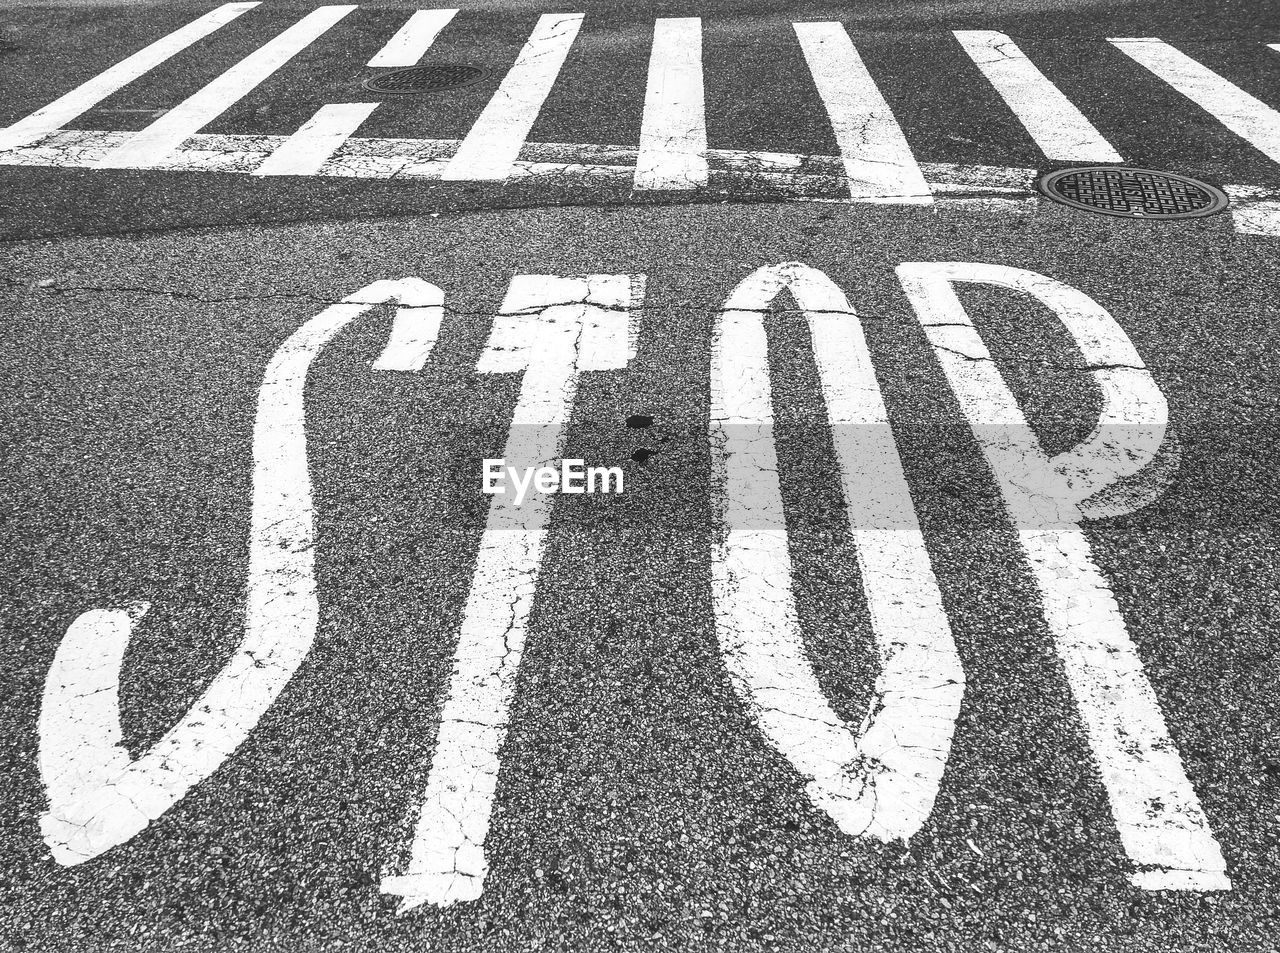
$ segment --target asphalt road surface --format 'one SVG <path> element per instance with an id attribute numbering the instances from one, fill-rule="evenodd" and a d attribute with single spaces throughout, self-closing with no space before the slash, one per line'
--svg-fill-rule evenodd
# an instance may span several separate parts
<path id="1" fill-rule="evenodd" d="M 0 453 L 0 738 L 0 951 L 1005 951 L 1268 951 L 1280 948 L 1280 573 L 1277 568 L 1280 234 L 1280 11 L 1258 0 L 629 4 L 471 3 L 449 11 L 403 2 L 8 0 L 0 14 Z M 1225 212 L 1169 222 L 1092 214 L 1038 196 L 1036 178 L 1055 168 L 1124 165 L 1189 175 L 1226 190 Z M 465 86 L 389 94 L 362 84 L 418 64 Z"/>

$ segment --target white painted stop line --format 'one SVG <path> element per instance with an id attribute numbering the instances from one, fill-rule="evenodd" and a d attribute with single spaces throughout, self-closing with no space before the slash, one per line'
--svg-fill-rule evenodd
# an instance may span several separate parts
<path id="1" fill-rule="evenodd" d="M 320 350 L 351 322 L 382 302 L 400 303 L 390 339 L 376 366 L 384 369 L 417 370 L 431 349 L 439 326 L 443 298 L 439 288 L 414 278 L 374 283 L 313 317 L 281 345 L 270 360 L 259 394 L 253 441 L 253 492 L 246 592 L 245 637 L 228 663 L 178 723 L 142 756 L 132 761 L 122 743 L 118 699 L 121 666 L 133 626 L 149 606 L 141 602 L 127 609 L 101 609 L 84 613 L 73 622 L 59 646 L 46 682 L 39 721 L 39 762 L 50 806 L 41 820 L 41 832 L 58 863 L 78 865 L 133 837 L 216 770 L 242 743 L 290 679 L 312 646 L 318 617 L 314 562 L 315 527 L 305 429 L 305 388 L 308 372 Z"/>

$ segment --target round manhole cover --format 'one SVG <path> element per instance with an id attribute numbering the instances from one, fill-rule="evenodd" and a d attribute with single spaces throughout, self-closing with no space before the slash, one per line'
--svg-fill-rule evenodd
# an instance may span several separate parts
<path id="1" fill-rule="evenodd" d="M 469 86 L 477 82 L 486 75 L 486 69 L 464 64 L 437 64 L 428 66 L 407 68 L 380 74 L 365 81 L 363 87 L 376 92 L 399 94 L 448 91 Z"/>
<path id="2" fill-rule="evenodd" d="M 1061 204 L 1105 215 L 1163 220 L 1202 217 L 1220 212 L 1227 208 L 1230 200 L 1222 191 L 1207 183 L 1177 174 L 1143 169 L 1104 166 L 1063 169 L 1043 176 L 1038 183 L 1042 193 Z"/>

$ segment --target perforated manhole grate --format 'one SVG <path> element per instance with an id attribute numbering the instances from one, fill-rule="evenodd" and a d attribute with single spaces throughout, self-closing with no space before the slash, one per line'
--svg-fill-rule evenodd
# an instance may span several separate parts
<path id="1" fill-rule="evenodd" d="M 380 74 L 365 81 L 363 85 L 370 90 L 383 93 L 400 94 L 449 91 L 469 86 L 477 82 L 485 76 L 487 71 L 483 68 L 464 64 L 436 64 L 428 66 L 413 67 Z"/>
<path id="2" fill-rule="evenodd" d="M 1063 169 L 1043 176 L 1038 184 L 1042 193 L 1061 204 L 1105 215 L 1163 220 L 1202 217 L 1220 212 L 1227 208 L 1230 199 L 1221 191 L 1208 183 L 1176 174 L 1143 169 L 1104 166 Z"/>

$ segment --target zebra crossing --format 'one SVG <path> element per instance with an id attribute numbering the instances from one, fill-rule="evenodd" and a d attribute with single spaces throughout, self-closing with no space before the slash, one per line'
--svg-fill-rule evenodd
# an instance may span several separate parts
<path id="1" fill-rule="evenodd" d="M 500 184 L 523 182 L 592 187 L 608 184 L 638 195 L 667 192 L 917 205 L 958 198 L 1010 206 L 1035 202 L 1035 169 L 996 162 L 984 165 L 924 162 L 850 33 L 839 22 L 796 22 L 791 27 L 830 126 L 833 155 L 708 147 L 708 92 L 704 69 L 704 43 L 709 24 L 697 17 L 659 18 L 653 24 L 642 117 L 635 144 L 537 142 L 530 136 L 589 20 L 583 13 L 542 14 L 499 84 L 464 136 L 453 138 L 360 136 L 360 130 L 383 103 L 376 101 L 323 103 L 293 134 L 212 133 L 207 130 L 315 43 L 343 44 L 343 30 L 359 30 L 358 4 L 318 6 L 137 131 L 77 128 L 100 104 L 248 13 L 251 21 L 259 2 L 238 0 L 212 9 L 0 131 L 0 165 L 237 173 L 261 177 L 320 176 Z M 1011 36 L 993 30 L 957 30 L 951 35 L 975 85 L 974 96 L 996 96 L 1048 163 L 1118 163 L 1127 159 L 1088 115 L 1088 104 L 1075 104 Z M 1173 89 L 1271 163 L 1280 163 L 1280 111 L 1162 38 L 1118 38 L 1105 42 L 1149 73 L 1153 82 Z M 438 39 L 465 18 L 455 9 L 416 10 L 367 62 L 369 69 L 401 68 L 430 62 Z M 1225 185 L 1235 202 L 1233 224 L 1242 233 L 1280 236 L 1280 188 L 1244 182 Z"/>

